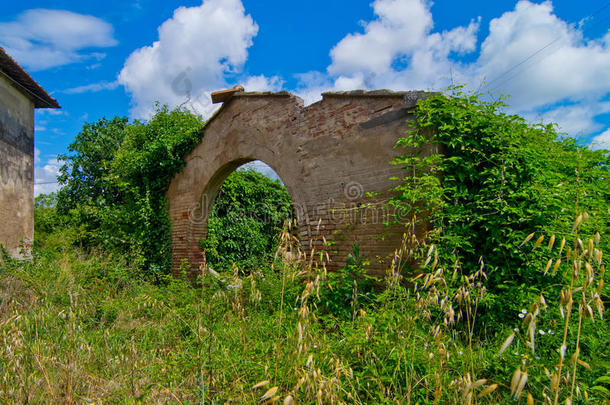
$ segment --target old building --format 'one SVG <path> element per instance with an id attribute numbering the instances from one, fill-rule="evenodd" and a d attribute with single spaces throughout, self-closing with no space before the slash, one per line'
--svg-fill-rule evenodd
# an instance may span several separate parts
<path id="1" fill-rule="evenodd" d="M 386 90 L 337 92 L 323 93 L 321 101 L 305 107 L 303 100 L 288 92 L 247 92 L 233 89 L 213 94 L 213 100 L 225 103 L 206 123 L 202 140 L 185 159 L 186 166 L 172 181 L 168 191 L 169 212 L 172 223 L 172 240 L 174 271 L 178 271 L 185 260 L 196 268 L 203 258 L 199 244 L 200 239 L 205 238 L 208 216 L 219 189 L 229 174 L 244 163 L 256 160 L 264 161 L 279 175 L 291 196 L 298 223 L 301 246 L 305 252 L 324 251 L 328 254 L 328 269 L 340 268 L 357 243 L 361 252 L 370 262 L 370 272 L 383 278 L 395 252 L 402 245 L 405 227 L 401 225 L 385 226 L 398 217 L 405 220 L 407 212 L 393 210 L 385 203 L 392 196 L 389 190 L 398 184 L 390 178 L 405 176 L 400 165 L 390 165 L 393 158 L 404 152 L 394 148 L 396 141 L 410 130 L 409 120 L 413 120 L 417 101 L 430 95 L 420 91 L 396 92 Z M 420 153 L 437 153 L 436 146 L 431 144 Z M 425 231 L 423 225 L 415 231 L 420 235 Z"/>
<path id="2" fill-rule="evenodd" d="M 53 98 L 23 69 L 0 47 L 0 244 L 14 257 L 23 258 L 29 255 L 29 246 L 33 238 L 34 221 L 33 216 L 34 138 L 34 108 L 59 108 L 57 101 Z"/>

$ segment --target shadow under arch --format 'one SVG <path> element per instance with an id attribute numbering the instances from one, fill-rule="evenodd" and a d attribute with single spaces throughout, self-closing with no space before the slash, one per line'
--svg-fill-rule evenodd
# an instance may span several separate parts
<path id="1" fill-rule="evenodd" d="M 196 239 L 199 236 L 205 239 L 207 225 L 213 206 L 220 189 L 230 175 L 248 163 L 260 161 L 273 170 L 280 180 L 286 189 L 290 197 L 295 218 L 298 224 L 307 222 L 302 220 L 306 217 L 307 213 L 306 207 L 303 203 L 299 203 L 295 198 L 295 194 L 290 184 L 285 182 L 284 179 L 277 169 L 263 160 L 250 157 L 237 159 L 229 162 L 220 167 L 210 179 L 202 192 L 198 203 L 189 213 L 189 218 L 192 224 L 197 226 L 193 235 Z"/>
<path id="2" fill-rule="evenodd" d="M 277 248 L 278 237 L 287 221 L 291 221 L 290 234 L 294 237 L 298 235 L 298 219 L 303 217 L 304 211 L 294 198 L 278 172 L 261 160 L 249 158 L 240 158 L 222 165 L 210 179 L 201 196 L 197 211 L 191 214 L 199 220 L 197 232 L 193 234 L 193 238 L 203 250 L 207 251 L 207 262 L 215 269 L 227 269 L 235 263 L 241 271 L 247 271 L 258 267 L 271 260 Z M 297 248 L 301 244 L 292 238 L 291 249 Z"/>

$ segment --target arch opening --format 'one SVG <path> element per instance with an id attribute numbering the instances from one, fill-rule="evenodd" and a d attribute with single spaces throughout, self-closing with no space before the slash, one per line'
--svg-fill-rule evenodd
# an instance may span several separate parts
<path id="1" fill-rule="evenodd" d="M 209 200 L 207 207 L 202 207 L 206 212 L 206 222 L 203 234 L 199 241 L 199 246 L 205 253 L 207 263 L 216 270 L 225 271 L 236 268 L 244 275 L 256 270 L 268 267 L 273 260 L 280 240 L 280 233 L 289 229 L 290 235 L 296 235 L 295 214 L 294 205 L 291 195 L 278 174 L 270 166 L 259 160 L 240 159 L 226 165 L 220 169 L 204 194 Z"/>

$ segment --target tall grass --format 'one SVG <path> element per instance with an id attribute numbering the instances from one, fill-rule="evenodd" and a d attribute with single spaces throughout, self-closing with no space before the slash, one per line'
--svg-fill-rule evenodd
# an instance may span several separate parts
<path id="1" fill-rule="evenodd" d="M 301 251 L 289 231 L 284 232 L 272 267 L 242 276 L 237 269 L 219 274 L 204 263 L 198 279 L 168 278 L 159 286 L 133 278 L 131 264 L 103 252 L 84 253 L 68 249 L 38 249 L 32 263 L 3 259 L 0 267 L 0 403 L 316 403 L 431 403 L 435 404 L 532 403 L 604 403 L 610 330 L 604 318 L 607 293 L 599 234 L 586 238 L 578 232 L 587 215 L 579 215 L 572 234 L 543 243 L 542 235 L 532 235 L 522 246 L 524 255 L 533 248 L 547 250 L 550 260 L 539 274 L 565 273 L 558 297 L 536 295 L 504 330 L 487 330 L 478 315 L 486 307 L 486 271 L 483 257 L 476 269 L 463 269 L 458 262 L 446 268 L 439 263 L 436 247 L 418 240 L 408 231 L 389 268 L 382 288 L 366 301 L 355 282 L 346 315 L 331 312 L 322 300 L 335 299 L 336 281 L 325 271 L 328 258 L 325 252 Z M 424 265 L 421 274 L 412 277 L 404 268 L 417 256 Z"/>

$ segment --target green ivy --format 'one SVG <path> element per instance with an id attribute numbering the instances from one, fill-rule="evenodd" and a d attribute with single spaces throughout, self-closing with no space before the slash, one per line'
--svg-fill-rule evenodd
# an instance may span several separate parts
<path id="1" fill-rule="evenodd" d="M 406 148 L 406 152 L 391 163 L 404 167 L 405 173 L 395 190 L 396 195 L 389 203 L 396 208 L 412 212 L 420 223 L 427 223 L 432 230 L 429 235 L 430 241 L 438 246 L 441 260 L 449 267 L 456 263 L 468 273 L 477 268 L 482 257 L 488 279 L 489 290 L 486 315 L 500 322 L 516 313 L 521 302 L 541 292 L 549 293 L 560 281 L 555 277 L 541 277 L 545 262 L 542 254 L 520 245 L 529 233 L 543 231 L 561 238 L 570 233 L 573 219 L 583 210 L 592 216 L 585 230 L 588 234 L 607 233 L 610 223 L 608 208 L 610 204 L 609 157 L 604 151 L 593 151 L 580 145 L 573 139 L 560 137 L 554 125 L 529 124 L 520 116 L 505 114 L 503 102 L 485 102 L 476 94 L 467 94 L 456 89 L 454 96 L 436 95 L 419 102 L 411 131 L 397 142 L 396 147 Z M 438 145 L 438 151 L 434 152 L 429 145 Z"/>
<path id="2" fill-rule="evenodd" d="M 68 222 L 78 229 L 76 243 L 84 247 L 100 246 L 129 255 L 145 275 L 156 278 L 168 270 L 171 263 L 171 244 L 170 223 L 167 210 L 166 192 L 172 178 L 184 165 L 184 156 L 201 141 L 203 122 L 201 118 L 183 109 L 170 110 L 165 106 L 157 107 L 156 113 L 150 121 L 129 123 L 127 118 L 101 119 L 94 123 L 86 124 L 68 149 L 69 153 L 59 157 L 65 162 L 60 171 L 59 181 L 62 186 L 57 197 L 57 212 L 68 218 Z"/>

